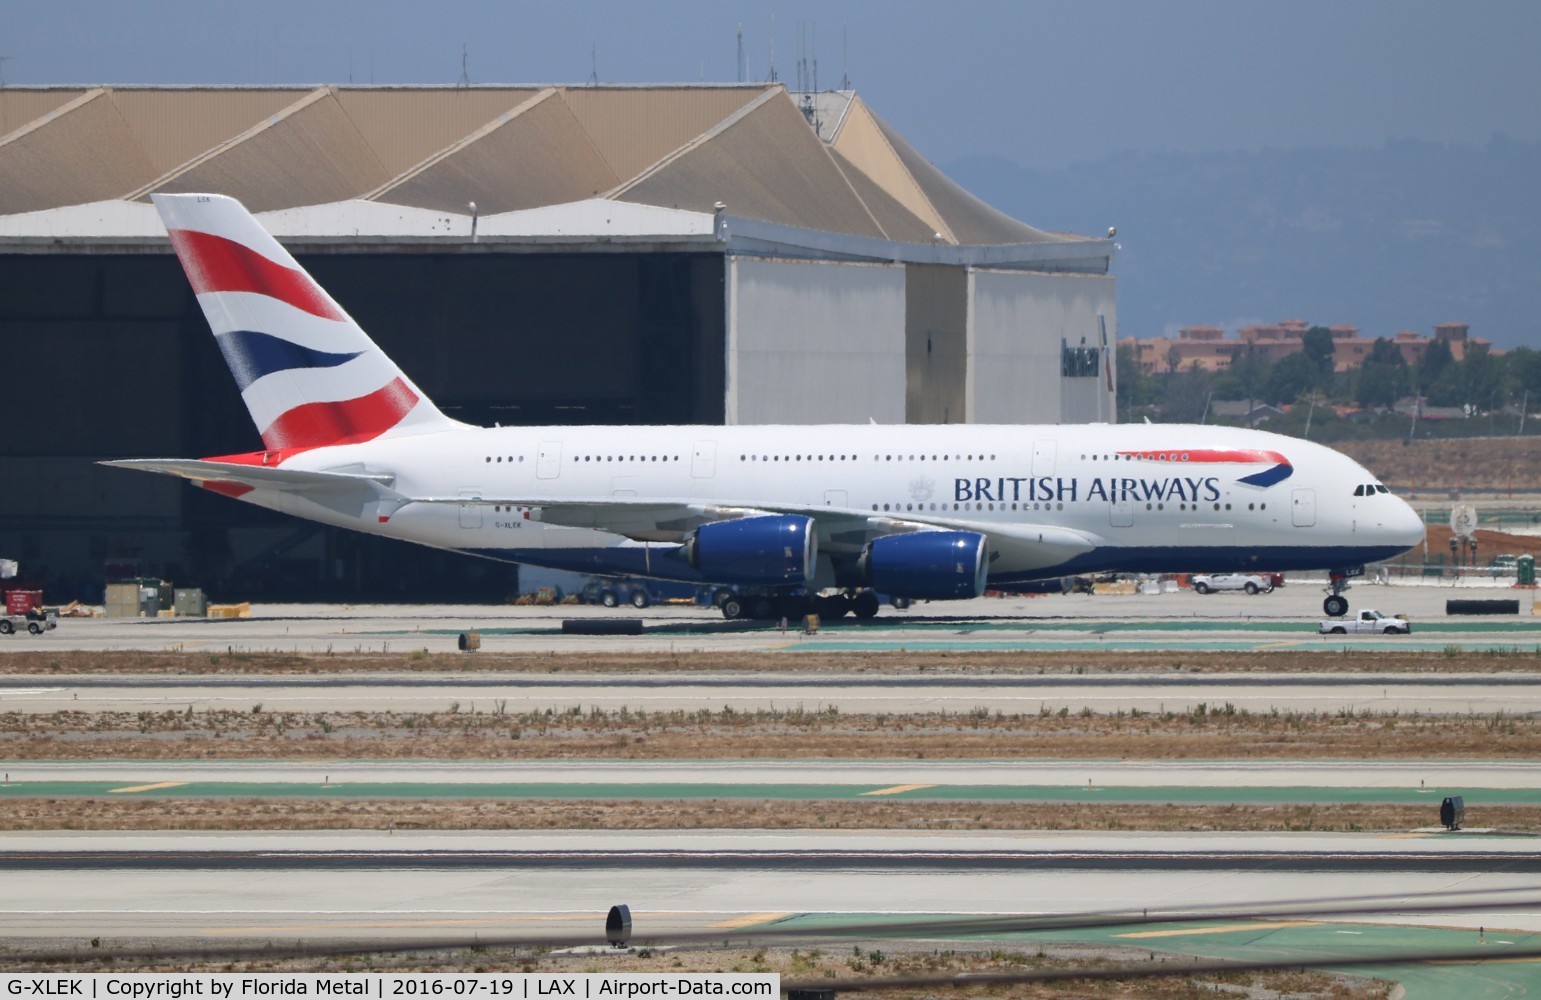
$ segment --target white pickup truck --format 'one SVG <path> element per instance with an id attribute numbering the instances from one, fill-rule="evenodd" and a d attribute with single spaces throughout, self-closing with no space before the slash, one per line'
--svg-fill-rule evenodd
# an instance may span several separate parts
<path id="1" fill-rule="evenodd" d="M 1356 633 L 1395 634 L 1408 635 L 1411 630 L 1410 622 L 1403 616 L 1390 617 L 1374 610 L 1361 610 L 1356 617 L 1332 618 L 1320 622 L 1319 634 L 1341 634 Z"/>
<path id="2" fill-rule="evenodd" d="M 1228 590 L 1243 591 L 1250 595 L 1271 592 L 1274 588 L 1273 578 L 1269 575 L 1259 574 L 1227 573 L 1229 574 L 1213 574 L 1195 575 L 1190 578 L 1194 591 L 1201 595 Z"/>

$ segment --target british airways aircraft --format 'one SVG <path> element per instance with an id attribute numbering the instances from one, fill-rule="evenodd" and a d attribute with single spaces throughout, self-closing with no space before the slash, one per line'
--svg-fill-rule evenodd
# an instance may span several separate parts
<path id="1" fill-rule="evenodd" d="M 1390 558 L 1418 544 L 1425 531 L 1419 516 L 1358 463 L 1321 445 L 1255 430 L 1192 425 L 606 426 L 476 428 L 445 416 L 240 204 L 227 196 L 189 194 L 152 197 L 262 439 L 264 450 L 195 460 L 146 458 L 104 464 L 181 476 L 219 494 L 324 523 L 491 558 L 596 574 L 631 575 L 745 587 L 770 597 L 735 603 L 729 612 L 780 616 L 794 600 L 827 616 L 876 614 L 876 591 L 912 599 L 962 599 L 1079 573 L 1328 569 L 1332 583 L 1324 609 L 1333 616 L 1349 609 L 1342 592 L 1367 563 Z"/>

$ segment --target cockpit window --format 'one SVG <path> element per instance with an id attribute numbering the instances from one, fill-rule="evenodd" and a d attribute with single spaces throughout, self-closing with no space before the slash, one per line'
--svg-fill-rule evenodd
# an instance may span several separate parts
<path id="1" fill-rule="evenodd" d="M 1389 493 L 1389 489 L 1382 484 L 1375 484 L 1375 490 L 1379 493 Z"/>
<path id="2" fill-rule="evenodd" d="M 1361 497 L 1365 495 L 1365 486 L 1363 484 L 1356 486 L 1354 493 L 1355 496 L 1359 496 Z"/>

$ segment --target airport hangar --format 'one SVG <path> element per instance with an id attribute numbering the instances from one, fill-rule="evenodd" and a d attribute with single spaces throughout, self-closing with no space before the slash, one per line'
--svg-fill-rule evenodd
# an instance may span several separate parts
<path id="1" fill-rule="evenodd" d="M 97 467 L 102 458 L 221 455 L 261 447 L 148 198 L 152 192 L 216 191 L 240 198 L 446 412 L 473 423 L 1061 423 L 1114 419 L 1114 381 L 1105 346 L 1117 333 L 1111 240 L 1045 233 L 994 210 L 945 177 L 852 92 L 792 93 L 779 83 L 758 85 L 378 87 L 88 87 L 0 89 L 0 337 L 12 358 L 5 388 L 0 548 L 55 600 L 100 600 L 102 580 L 145 574 L 205 588 L 217 599 L 503 598 L 514 586 L 511 568 L 302 523 L 158 478 Z"/>

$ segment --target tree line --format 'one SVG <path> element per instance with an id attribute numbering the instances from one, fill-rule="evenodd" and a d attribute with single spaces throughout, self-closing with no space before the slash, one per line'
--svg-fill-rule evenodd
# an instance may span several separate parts
<path id="1" fill-rule="evenodd" d="M 1400 422 L 1400 433 L 1407 433 L 1408 417 L 1396 418 L 1390 411 L 1398 401 L 1418 395 L 1427 407 L 1460 407 L 1469 418 L 1488 418 L 1489 429 L 1467 427 L 1463 433 L 1514 433 L 1518 428 L 1519 414 L 1499 429 L 1497 415 L 1513 404 L 1527 408 L 1541 403 L 1541 351 L 1523 347 L 1495 356 L 1485 346 L 1468 343 L 1465 358 L 1456 361 L 1446 340 L 1433 339 L 1418 364 L 1408 364 L 1401 350 L 1388 338 L 1378 338 L 1359 368 L 1334 371 L 1334 342 L 1329 329 L 1313 325 L 1304 336 L 1301 350 L 1270 362 L 1258 347 L 1246 343 L 1225 369 L 1207 372 L 1194 363 L 1182 367 L 1174 350 L 1163 370 L 1145 373 L 1132 346 L 1118 348 L 1118 402 L 1121 421 L 1149 418 L 1166 422 L 1218 422 L 1210 411 L 1214 400 L 1246 400 L 1257 406 L 1305 404 L 1320 423 L 1319 440 L 1334 436 L 1381 436 Z M 1357 406 L 1373 413 L 1359 423 L 1373 433 L 1353 434 L 1332 426 L 1340 422 L 1332 406 Z M 1284 429 L 1308 419 L 1293 413 L 1270 424 Z"/>

